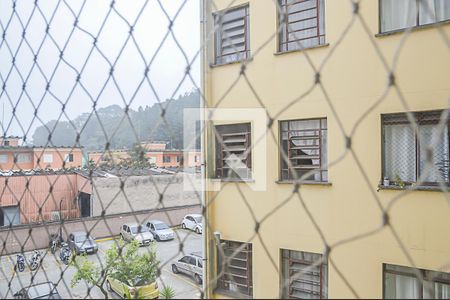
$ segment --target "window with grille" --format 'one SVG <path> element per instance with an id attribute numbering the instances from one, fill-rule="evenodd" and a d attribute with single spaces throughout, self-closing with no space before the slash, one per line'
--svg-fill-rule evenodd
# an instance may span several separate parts
<path id="1" fill-rule="evenodd" d="M 163 155 L 163 162 L 166 163 L 170 163 L 171 161 L 171 157 L 168 155 Z"/>
<path id="2" fill-rule="evenodd" d="M 228 291 L 233 293 L 237 293 L 252 297 L 253 293 L 252 274 L 252 244 L 223 240 L 221 240 L 221 247 L 223 251 L 223 256 L 220 250 L 218 250 L 218 275 L 223 274 L 218 279 L 218 289 L 224 291 Z M 235 253 L 238 249 L 239 251 Z"/>
<path id="3" fill-rule="evenodd" d="M 281 155 L 280 161 L 281 163 L 281 180 L 288 180 L 299 179 L 305 176 L 304 181 L 328 182 L 328 178 L 327 163 L 328 163 L 327 154 L 327 118 L 322 118 L 318 119 L 280 121 L 281 147 L 288 161 Z"/>
<path id="4" fill-rule="evenodd" d="M 413 268 L 387 264 L 383 264 L 383 277 L 384 289 L 383 293 L 384 299 L 450 299 L 450 273 L 446 273 L 419 269 L 417 270 Z M 422 281 L 417 277 L 417 272 L 419 272 L 424 280 Z"/>
<path id="5" fill-rule="evenodd" d="M 7 163 L 8 161 L 8 155 L 6 154 L 1 154 L 0 157 L 0 163 Z"/>
<path id="6" fill-rule="evenodd" d="M 46 163 L 52 163 L 53 161 L 53 154 L 44 154 L 43 157 L 43 162 Z"/>
<path id="7" fill-rule="evenodd" d="M 383 152 L 383 182 L 386 178 L 391 185 L 398 185 L 402 186 L 416 182 L 421 178 L 421 184 L 426 185 L 435 185 L 441 182 L 449 184 L 449 127 L 450 123 L 447 119 L 444 126 L 438 126 L 442 111 L 413 112 L 412 114 L 419 130 L 415 132 L 414 128 L 410 123 L 406 113 L 386 114 L 382 116 Z M 427 164 L 427 155 L 429 159 L 429 163 Z"/>
<path id="8" fill-rule="evenodd" d="M 279 0 L 279 6 L 278 18 L 279 22 L 279 47 L 278 51 L 282 52 L 303 49 L 325 44 L 325 30 L 324 7 L 324 0 Z"/>
<path id="9" fill-rule="evenodd" d="M 18 163 L 26 163 L 31 162 L 31 154 L 27 154 L 21 153 L 23 154 L 18 154 L 16 157 L 17 164 Z"/>
<path id="10" fill-rule="evenodd" d="M 328 263 L 325 261 L 317 265 L 314 264 L 322 259 L 322 255 L 308 252 L 296 251 L 281 249 L 282 261 L 281 284 L 282 298 L 298 299 L 323 299 L 327 298 L 328 292 Z"/>
<path id="11" fill-rule="evenodd" d="M 5 141 L 3 142 L 4 146 L 10 146 L 10 141 Z"/>
<path id="12" fill-rule="evenodd" d="M 229 9 L 227 11 L 219 12 L 214 15 L 216 29 L 215 38 L 215 64 L 224 64 L 248 59 L 250 56 L 249 25 L 249 6 L 247 5 Z"/>
<path id="13" fill-rule="evenodd" d="M 450 1 L 446 0 L 422 0 L 418 1 L 410 0 L 380 0 L 380 19 L 381 17 L 380 28 L 381 32 L 386 32 L 404 29 L 406 28 L 429 24 L 450 20 Z"/>
<path id="14" fill-rule="evenodd" d="M 65 157 L 64 161 L 67 162 L 72 162 L 74 161 L 74 157 L 73 154 L 66 154 Z"/>
<path id="15" fill-rule="evenodd" d="M 242 124 L 216 125 L 216 178 L 235 179 L 247 179 L 251 178 L 251 123 L 243 123 Z"/>

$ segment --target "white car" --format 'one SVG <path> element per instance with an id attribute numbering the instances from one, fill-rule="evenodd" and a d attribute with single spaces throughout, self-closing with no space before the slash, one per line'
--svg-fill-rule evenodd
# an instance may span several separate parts
<path id="1" fill-rule="evenodd" d="M 202 215 L 200 214 L 189 214 L 184 217 L 182 221 L 181 226 L 184 229 L 189 229 L 194 231 L 199 234 L 203 233 L 202 232 Z"/>
<path id="2" fill-rule="evenodd" d="M 137 240 L 141 246 L 145 246 L 150 245 L 150 244 L 154 239 L 152 233 L 149 232 L 147 227 L 143 226 L 138 225 L 140 224 L 134 223 L 130 223 L 122 225 L 120 234 L 123 240 L 126 241 L 130 242 L 133 240 Z"/>
<path id="3" fill-rule="evenodd" d="M 157 220 L 150 220 L 145 223 L 145 225 L 148 229 L 153 235 L 156 240 L 157 241 L 161 241 L 170 240 L 174 239 L 175 234 L 173 230 L 169 228 L 169 226 L 165 223 L 161 221 Z"/>

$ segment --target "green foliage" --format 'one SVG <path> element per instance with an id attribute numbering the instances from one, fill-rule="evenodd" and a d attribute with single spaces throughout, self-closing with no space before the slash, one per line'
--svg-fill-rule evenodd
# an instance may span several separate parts
<path id="1" fill-rule="evenodd" d="M 77 269 L 71 281 L 71 286 L 73 287 L 82 280 L 91 285 L 97 286 L 103 290 L 103 284 L 108 276 L 118 280 L 130 286 L 136 286 L 145 285 L 156 281 L 159 266 L 159 262 L 156 256 L 156 250 L 153 244 L 149 250 L 142 254 L 138 253 L 139 245 L 137 240 L 125 245 L 123 242 L 119 241 L 119 245 L 115 244 L 106 251 L 106 262 L 101 267 L 95 264 L 84 256 L 78 256 L 72 264 Z"/>
<path id="2" fill-rule="evenodd" d="M 175 291 L 171 286 L 167 286 L 167 284 L 160 292 L 160 298 L 163 299 L 173 299 L 175 296 Z"/>
<path id="3" fill-rule="evenodd" d="M 200 94 L 198 90 L 194 90 L 175 99 L 169 99 L 164 102 L 155 104 L 153 106 L 139 107 L 138 110 L 128 109 L 128 117 L 126 117 L 125 108 L 115 105 L 97 109 L 96 114 L 84 113 L 72 120 L 72 124 L 66 121 L 51 121 L 37 128 L 32 137 L 34 146 L 47 145 L 49 138 L 49 134 L 55 129 L 51 136 L 49 145 L 62 146 L 77 146 L 76 142 L 77 131 L 80 132 L 80 144 L 87 150 L 105 150 L 106 143 L 110 142 L 109 149 L 129 149 L 138 141 L 170 141 L 170 148 L 183 148 L 183 109 L 199 107 L 200 99 Z M 160 116 L 164 107 L 164 119 Z M 199 139 L 196 146 L 200 147 Z M 107 140 L 106 133 L 111 140 Z"/>
<path id="4" fill-rule="evenodd" d="M 109 269 L 108 275 L 130 286 L 137 286 L 150 284 L 156 280 L 158 270 L 159 262 L 156 256 L 156 252 L 154 244 L 150 245 L 149 251 L 144 254 L 138 254 L 139 244 L 137 241 L 133 241 L 129 244 L 123 247 L 123 242 L 119 242 L 119 248 L 115 243 L 106 253 L 106 264 Z"/>

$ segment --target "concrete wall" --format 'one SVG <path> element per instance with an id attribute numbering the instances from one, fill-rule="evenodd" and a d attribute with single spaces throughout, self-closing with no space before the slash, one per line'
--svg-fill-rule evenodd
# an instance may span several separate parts
<path id="1" fill-rule="evenodd" d="M 93 216 L 100 216 L 105 209 L 105 215 L 153 209 L 163 207 L 172 207 L 188 205 L 196 205 L 200 204 L 200 200 L 195 192 L 189 191 L 184 191 L 183 176 L 190 176 L 192 175 L 176 174 L 172 175 L 134 176 L 127 177 L 99 178 L 93 178 Z M 163 195 L 162 204 L 159 203 L 160 195 Z M 120 187 L 123 186 L 123 191 Z"/>
<path id="2" fill-rule="evenodd" d="M 3 255 L 14 253 L 21 251 L 21 245 L 24 245 L 24 251 L 29 251 L 35 249 L 39 249 L 48 248 L 49 242 L 49 237 L 51 233 L 58 233 L 61 227 L 64 240 L 71 232 L 80 231 L 90 231 L 92 236 L 96 238 L 101 238 L 119 235 L 121 225 L 128 222 L 142 222 L 148 219 L 156 219 L 161 220 L 172 226 L 179 225 L 182 219 L 186 214 L 195 213 L 199 213 L 201 210 L 200 206 L 192 205 L 173 208 L 160 209 L 153 211 L 148 211 L 131 214 L 123 214 L 111 216 L 79 219 L 66 221 L 62 224 L 58 222 L 54 222 L 43 224 L 24 225 L 13 228 L 13 232 L 6 228 L 0 229 L 0 244 L 6 246 L 1 248 Z"/>
<path id="3" fill-rule="evenodd" d="M 277 37 L 270 39 L 277 29 L 276 1 L 244 0 L 234 1 L 220 0 L 214 2 L 218 10 L 249 2 L 251 51 L 260 51 L 246 65 L 246 76 L 259 97 L 257 98 L 243 77 L 235 84 L 241 70 L 241 63 L 208 68 L 213 59 L 210 55 L 205 63 L 207 67 L 205 93 L 209 107 L 215 107 L 220 98 L 220 108 L 244 108 L 261 107 L 259 100 L 264 103 L 269 115 L 273 116 L 281 112 L 273 122 L 274 139 L 268 136 L 266 159 L 253 162 L 255 174 L 262 167 L 267 167 L 267 190 L 258 192 L 251 189 L 252 183 L 239 183 L 226 185 L 217 196 L 208 214 L 214 231 L 219 231 L 223 239 L 246 241 L 253 236 L 255 227 L 251 210 L 259 221 L 291 195 L 294 188 L 292 184 L 279 184 L 278 120 L 328 117 L 328 161 L 335 161 L 346 151 L 345 139 L 338 122 L 342 123 L 343 128 L 348 135 L 359 118 L 382 96 L 387 87 L 389 71 L 385 69 L 370 39 L 374 42 L 391 67 L 398 48 L 402 46 L 395 70 L 396 80 L 411 111 L 439 109 L 447 108 L 450 88 L 450 63 L 447 43 L 450 32 L 449 23 L 442 26 L 446 39 L 434 27 L 412 31 L 402 45 L 403 34 L 378 36 L 379 14 L 378 1 L 361 1 L 359 12 L 367 23 L 370 36 L 365 32 L 358 18 L 341 43 L 337 42 L 352 18 L 352 6 L 348 1 L 325 1 L 325 22 L 327 46 L 277 55 Z M 380 114 L 385 113 L 402 112 L 406 110 L 395 90 L 391 89 L 384 100 L 365 116 L 352 138 L 352 147 L 370 181 L 367 185 L 352 155 L 348 154 L 342 161 L 329 168 L 329 185 L 304 185 L 299 189 L 302 197 L 329 244 L 378 228 L 382 223 L 382 214 L 376 201 L 384 208 L 403 191 L 387 190 L 377 191 L 381 176 L 381 135 Z M 443 193 L 430 191 L 414 191 L 402 197 L 389 211 L 391 223 L 418 268 L 437 270 L 450 261 L 450 222 L 448 201 Z M 382 298 L 382 263 L 412 266 L 391 231 L 385 228 L 375 234 L 338 247 L 330 255 L 343 275 L 361 298 Z M 287 249 L 323 253 L 325 245 L 306 212 L 299 197 L 295 197 L 272 215 L 261 225 L 259 233 L 279 270 L 280 266 L 280 249 Z M 278 298 L 280 289 L 280 277 L 258 237 L 253 242 L 253 285 L 255 298 Z M 336 269 L 329 266 L 328 298 L 354 298 L 352 292 L 340 277 Z M 320 87 L 316 86 L 307 96 L 283 111 L 290 103 L 314 85 L 315 73 L 309 62 L 318 67 L 336 46 L 334 52 L 321 71 L 321 80 L 339 119 L 337 119 Z M 235 185 L 240 187 L 248 202 L 249 209 Z M 212 55 L 213 44 L 207 48 Z M 211 24 L 211 11 L 207 15 Z M 210 199 L 217 195 L 211 192 Z"/>

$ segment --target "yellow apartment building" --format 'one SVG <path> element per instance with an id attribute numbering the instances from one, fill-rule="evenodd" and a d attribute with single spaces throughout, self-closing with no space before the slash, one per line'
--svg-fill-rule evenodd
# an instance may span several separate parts
<path id="1" fill-rule="evenodd" d="M 450 201 L 443 188 L 449 186 L 449 118 L 443 112 L 449 108 L 450 82 L 450 0 L 373 0 L 357 1 L 359 5 L 345 0 L 203 0 L 202 37 L 207 47 L 203 54 L 203 89 L 208 107 L 217 109 L 265 109 L 271 121 L 265 144 L 258 143 L 256 121 L 250 113 L 238 120 L 234 117 L 213 118 L 214 125 L 205 134 L 205 153 L 207 162 L 206 223 L 206 296 L 222 298 L 450 298 Z M 229 159 L 237 159 L 241 162 L 232 166 Z"/>

